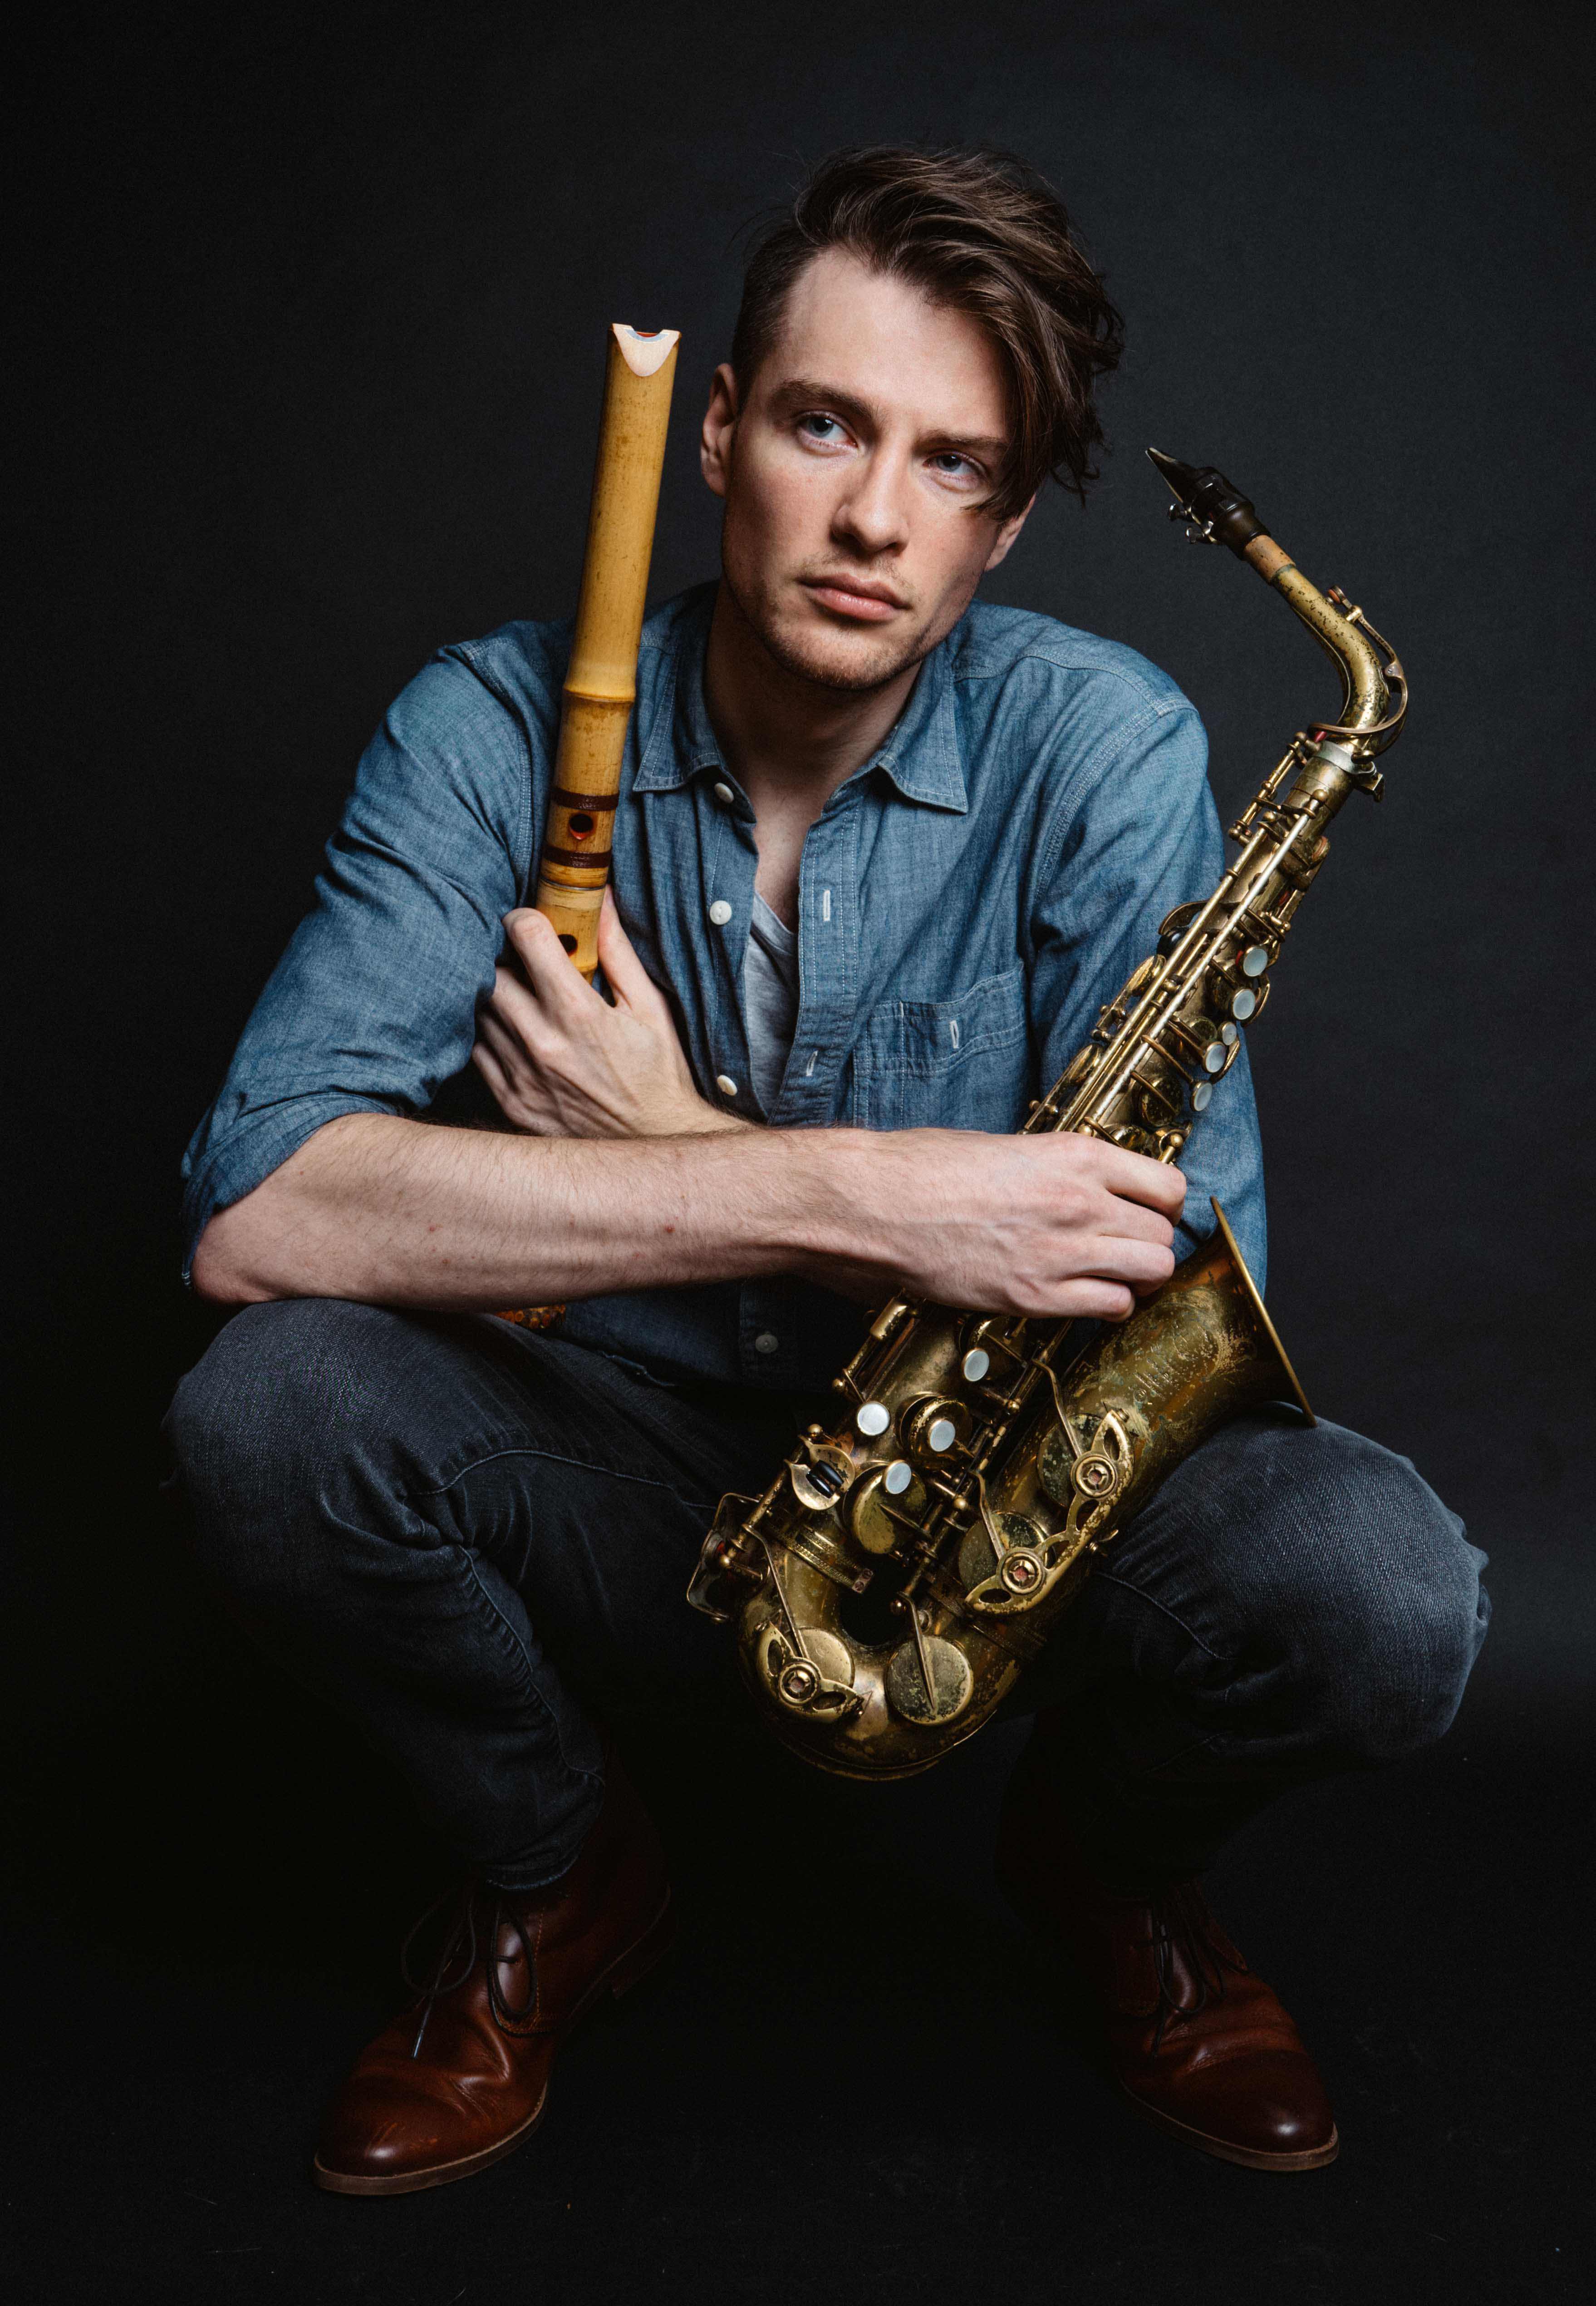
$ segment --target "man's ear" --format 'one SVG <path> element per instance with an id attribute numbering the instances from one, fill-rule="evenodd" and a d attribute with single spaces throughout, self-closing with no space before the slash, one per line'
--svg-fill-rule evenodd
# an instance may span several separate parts
<path id="1" fill-rule="evenodd" d="M 1036 501 L 1034 494 L 1020 512 L 1002 525 L 982 573 L 990 572 L 1004 559 L 1024 525 Z"/>
<path id="2" fill-rule="evenodd" d="M 730 364 L 722 363 L 714 372 L 701 433 L 701 468 L 707 485 L 716 495 L 725 498 L 730 485 L 730 468 L 735 429 L 740 408 L 736 378 Z"/>

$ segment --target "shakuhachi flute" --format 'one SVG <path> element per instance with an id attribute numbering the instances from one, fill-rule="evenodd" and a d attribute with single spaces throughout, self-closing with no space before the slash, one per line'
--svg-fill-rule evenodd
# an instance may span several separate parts
<path id="1" fill-rule="evenodd" d="M 597 926 L 612 856 L 612 835 L 627 731 L 636 697 L 637 662 L 679 331 L 642 331 L 619 323 L 612 327 L 585 561 L 571 657 L 564 686 L 555 772 L 533 903 L 550 920 L 576 964 L 590 980 L 597 966 Z"/>
<path id="2" fill-rule="evenodd" d="M 636 697 L 636 669 L 679 332 L 639 330 L 618 322 L 612 326 L 584 568 L 571 654 L 565 680 L 554 777 L 535 885 L 534 906 L 550 919 L 576 965 L 590 981 L 597 967 L 597 927 L 612 856 L 612 834 L 627 726 Z M 555 1304 L 503 1311 L 499 1318 L 527 1328 L 543 1330 L 556 1324 L 566 1309 Z"/>

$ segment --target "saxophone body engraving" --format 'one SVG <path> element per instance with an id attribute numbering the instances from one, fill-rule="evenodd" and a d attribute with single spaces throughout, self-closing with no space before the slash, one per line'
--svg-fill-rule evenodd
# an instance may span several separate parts
<path id="1" fill-rule="evenodd" d="M 1104 1549 L 1174 1466 L 1228 1417 L 1268 1398 L 1307 1405 L 1217 1203 L 1215 1232 L 1132 1316 L 1075 1352 L 1071 1322 L 960 1311 L 900 1295 L 883 1307 L 836 1384 L 840 1409 L 830 1427 L 812 1426 L 762 1497 L 723 1499 L 688 1593 L 695 1605 L 731 1623 L 755 1704 L 782 1742 L 841 1775 L 889 1779 L 923 1771 L 985 1724 L 1044 1644 Z M 1172 1162 L 1237 1057 L 1243 1028 L 1261 1012 L 1290 924 L 1328 853 L 1326 828 L 1352 790 L 1380 791 L 1375 759 L 1402 728 L 1406 680 L 1388 646 L 1344 596 L 1311 586 L 1224 477 L 1152 453 L 1193 534 L 1230 546 L 1282 594 L 1343 672 L 1341 720 L 1300 731 L 1231 832 L 1240 851 L 1210 896 L 1178 906 L 1059 1080 L 1031 1112 L 1026 1131 L 1078 1131 Z"/>

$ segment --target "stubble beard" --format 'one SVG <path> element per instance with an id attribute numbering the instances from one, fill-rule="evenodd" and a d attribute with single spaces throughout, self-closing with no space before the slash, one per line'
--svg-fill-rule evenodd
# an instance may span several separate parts
<path id="1" fill-rule="evenodd" d="M 820 633 L 811 636 L 784 628 L 776 604 L 766 587 L 745 582 L 735 565 L 735 555 L 722 551 L 722 579 L 742 619 L 775 664 L 789 676 L 833 694 L 866 695 L 883 688 L 929 655 L 937 637 L 923 624 L 911 634 L 885 638 L 864 653 L 852 646 L 832 654 Z"/>

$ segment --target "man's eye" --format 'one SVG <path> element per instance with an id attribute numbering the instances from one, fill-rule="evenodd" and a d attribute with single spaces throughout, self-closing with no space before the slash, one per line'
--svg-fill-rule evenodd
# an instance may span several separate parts
<path id="1" fill-rule="evenodd" d="M 977 469 L 970 459 L 957 452 L 941 452 L 932 457 L 934 468 L 952 477 L 974 476 Z"/>
<path id="2" fill-rule="evenodd" d="M 807 438 L 828 442 L 842 439 L 843 429 L 839 420 L 821 413 L 809 413 L 799 418 L 799 429 Z"/>

